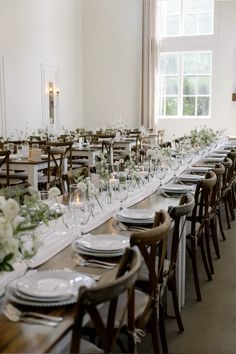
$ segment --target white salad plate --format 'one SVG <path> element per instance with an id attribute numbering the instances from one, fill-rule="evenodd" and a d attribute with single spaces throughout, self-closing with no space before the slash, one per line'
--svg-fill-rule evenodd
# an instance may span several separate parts
<path id="1" fill-rule="evenodd" d="M 220 162 L 224 160 L 224 157 L 219 157 L 207 156 L 203 158 L 203 161 L 206 162 Z"/>
<path id="2" fill-rule="evenodd" d="M 191 166 L 189 170 L 196 173 L 205 173 L 214 166 L 209 167 L 211 166 Z"/>
<path id="3" fill-rule="evenodd" d="M 191 182 L 196 182 L 203 179 L 204 177 L 205 176 L 190 174 L 180 174 L 179 176 L 178 174 L 178 179 L 182 181 Z"/>
<path id="4" fill-rule="evenodd" d="M 108 234 L 101 234 L 97 235 L 87 234 L 82 238 L 78 239 L 75 241 L 77 246 L 81 247 L 83 249 L 99 252 L 99 251 L 106 252 L 112 252 L 123 251 L 128 245 L 129 247 L 129 238 L 126 237 L 122 235 Z"/>
<path id="5" fill-rule="evenodd" d="M 77 300 L 78 289 L 83 285 L 90 287 L 94 285 L 95 281 L 90 277 L 81 273 L 73 271 L 57 270 L 50 271 L 41 271 L 27 275 L 10 283 L 7 287 L 6 294 L 7 299 L 19 304 L 33 306 L 43 307 L 68 305 L 76 302 Z M 65 285 L 67 285 L 68 289 L 65 289 Z"/>
<path id="6" fill-rule="evenodd" d="M 168 184 L 163 186 L 159 189 L 162 191 L 169 193 L 186 193 L 192 190 L 192 188 L 193 187 L 184 185 L 176 184 Z"/>
<path id="7" fill-rule="evenodd" d="M 128 219 L 139 220 L 146 220 L 151 219 L 153 222 L 154 218 L 154 211 L 150 209 L 134 209 L 130 208 L 132 209 L 124 209 L 118 212 L 117 215 L 125 219 L 128 218 Z"/>
<path id="8" fill-rule="evenodd" d="M 127 224 L 139 225 L 150 224 L 148 225 L 153 224 L 154 218 L 142 219 L 136 219 L 125 217 L 120 216 L 119 213 L 118 213 L 113 216 L 114 218 L 115 219 L 119 221 Z"/>

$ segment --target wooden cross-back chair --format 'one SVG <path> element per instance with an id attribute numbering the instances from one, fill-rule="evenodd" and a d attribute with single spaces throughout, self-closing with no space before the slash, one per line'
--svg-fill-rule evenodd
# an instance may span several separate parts
<path id="1" fill-rule="evenodd" d="M 223 176 L 225 172 L 225 168 L 223 164 L 221 163 L 216 163 L 215 167 L 211 169 L 216 175 L 217 179 L 216 183 L 213 188 L 212 193 L 210 208 L 210 222 L 211 236 L 215 250 L 217 258 L 220 258 L 220 252 L 218 238 L 217 225 L 218 227 L 217 221 L 218 219 L 219 224 L 219 228 L 221 232 L 223 240 L 224 238 L 225 240 L 225 235 L 223 229 L 221 217 L 220 205 L 221 201 L 222 193 L 223 180 Z"/>
<path id="2" fill-rule="evenodd" d="M 131 333 L 134 329 L 134 325 L 133 308 L 134 304 L 133 295 L 133 290 L 141 264 L 141 257 L 138 248 L 127 248 L 119 264 L 119 267 L 115 279 L 108 283 L 89 288 L 84 287 L 80 289 L 75 313 L 74 322 L 71 345 L 71 353 L 95 353 L 99 352 L 110 353 L 114 352 L 114 345 L 116 344 L 117 338 L 122 327 L 125 325 Z M 96 347 L 95 345 L 81 339 L 83 331 L 83 319 L 86 314 L 88 314 L 98 337 L 101 348 Z M 134 352 L 135 349 L 134 342 L 131 338 L 129 348 L 130 352 Z M 120 323 L 117 325 L 116 321 L 117 317 L 116 315 L 118 310 L 121 311 Z M 101 311 L 105 304 L 108 306 L 107 317 Z M 117 305 L 121 295 L 122 297 L 121 307 Z"/>
<path id="3" fill-rule="evenodd" d="M 180 201 L 178 206 L 171 206 L 168 208 L 168 212 L 171 218 L 174 222 L 173 230 L 172 234 L 171 251 L 170 260 L 165 262 L 168 263 L 164 267 L 164 276 L 166 279 L 166 283 L 168 287 L 169 291 L 171 291 L 174 311 L 175 313 L 177 323 L 180 331 L 184 331 L 184 327 L 182 321 L 179 308 L 179 304 L 177 291 L 176 278 L 176 267 L 178 255 L 179 248 L 179 244 L 184 232 L 185 228 L 185 223 L 186 219 L 185 217 L 191 213 L 194 207 L 195 203 L 194 196 L 190 194 L 181 195 Z"/>
<path id="4" fill-rule="evenodd" d="M 10 170 L 10 156 L 11 152 L 10 150 L 6 150 L 4 151 L 0 151 L 0 188 L 7 187 L 15 187 L 20 186 L 22 187 L 23 185 L 28 186 L 28 183 L 26 182 L 27 176 L 23 171 L 23 173 L 19 172 L 15 173 L 15 172 Z"/>
<path id="5" fill-rule="evenodd" d="M 194 279 L 195 288 L 198 301 L 201 301 L 201 294 L 198 274 L 197 261 L 197 246 L 200 246 L 203 263 L 208 277 L 208 280 L 212 280 L 212 275 L 210 274 L 214 272 L 211 256 L 209 234 L 210 210 L 211 199 L 212 193 L 213 188 L 216 183 L 217 179 L 216 174 L 210 170 L 206 174 L 203 180 L 197 182 L 194 198 L 195 198 L 195 205 L 191 215 L 187 217 L 187 220 L 191 222 L 190 227 L 187 231 L 187 238 L 190 242 L 190 246 L 186 248 L 188 249 L 192 264 L 192 268 Z M 205 248 L 206 247 L 207 255 L 206 257 Z"/>
<path id="6" fill-rule="evenodd" d="M 69 188 L 71 184 L 73 184 L 77 183 L 77 177 L 82 176 L 85 178 L 89 176 L 89 171 L 88 167 L 85 167 L 81 166 L 81 167 L 71 170 L 64 174 L 62 174 L 62 179 L 64 183 L 63 184 L 64 192 L 69 192 Z"/>
<path id="7" fill-rule="evenodd" d="M 59 187 L 62 192 L 63 192 L 62 174 L 63 170 L 63 166 L 65 158 L 69 159 L 68 160 L 69 167 L 71 167 L 72 160 L 71 155 L 72 157 L 72 142 L 47 142 L 45 146 L 45 152 L 46 152 L 48 156 L 47 179 L 47 187 L 55 186 L 55 185 Z"/>
<path id="8" fill-rule="evenodd" d="M 5 174 L 4 183 L 1 181 L 1 177 L 0 180 L 0 186 L 10 186 L 10 176 L 9 161 L 9 157 L 11 152 L 8 150 L 4 151 L 0 151 L 0 170 L 4 165 Z"/>
<path id="9" fill-rule="evenodd" d="M 227 173 L 225 177 L 224 182 L 222 196 L 225 208 L 226 219 L 228 227 L 229 228 L 231 228 L 230 221 L 230 214 L 233 221 L 235 218 L 235 214 L 234 210 L 235 204 L 235 192 L 234 187 L 236 175 L 236 151 L 234 150 L 233 150 L 227 154 L 227 159 L 228 157 L 231 161 L 230 167 L 226 167 L 227 163 L 223 163 L 225 167 L 226 168 L 227 168 Z"/>
<path id="10" fill-rule="evenodd" d="M 160 337 L 163 351 L 167 354 L 168 348 L 166 338 L 164 322 L 164 309 L 160 300 L 161 285 L 163 281 L 163 270 L 164 260 L 166 256 L 167 237 L 170 227 L 171 222 L 169 214 L 166 211 L 162 210 L 155 214 L 154 226 L 152 229 L 133 233 L 131 234 L 130 241 L 130 246 L 138 246 L 140 250 L 144 260 L 148 275 L 148 280 L 143 279 L 137 280 L 136 287 L 139 289 L 148 296 L 148 297 L 142 312 L 139 316 L 135 318 L 135 327 L 143 329 L 149 328 L 151 332 L 154 352 L 159 354 L 160 350 L 158 336 L 158 332 L 160 331 Z M 157 310 L 158 304 L 159 302 L 159 331 L 158 330 Z M 156 254 L 159 254 L 158 261 L 158 265 L 157 262 Z"/>

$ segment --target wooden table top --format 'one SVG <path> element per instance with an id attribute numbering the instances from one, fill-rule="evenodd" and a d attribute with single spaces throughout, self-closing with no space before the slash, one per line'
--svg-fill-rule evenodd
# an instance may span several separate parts
<path id="1" fill-rule="evenodd" d="M 70 331 L 73 323 L 73 317 L 75 305 L 63 306 L 55 308 L 44 308 L 40 311 L 44 313 L 63 316 L 64 320 L 56 328 L 40 325 L 30 325 L 22 322 L 14 323 L 9 320 L 1 313 L 6 300 L 3 296 L 0 301 L 0 339 L 0 353 L 43 353 L 52 351 L 53 347 Z M 72 259 L 73 249 L 69 246 L 62 251 L 43 265 L 38 268 L 41 270 L 58 269 L 69 268 L 73 270 L 89 273 L 89 272 L 103 275 L 100 282 L 106 282 L 114 278 L 117 269 L 108 270 L 97 268 L 82 268 L 74 264 Z M 165 209 L 169 203 L 167 199 L 162 198 L 154 192 L 151 196 L 133 206 L 139 208 L 151 208 L 158 210 L 163 207 L 163 203 L 165 203 Z M 94 234 L 109 233 L 117 233 L 126 235 L 130 232 L 117 230 L 114 226 L 114 219 L 112 218 L 91 232 Z M 178 199 L 175 200 L 175 206 L 178 202 Z M 117 262 L 120 260 L 117 257 Z"/>

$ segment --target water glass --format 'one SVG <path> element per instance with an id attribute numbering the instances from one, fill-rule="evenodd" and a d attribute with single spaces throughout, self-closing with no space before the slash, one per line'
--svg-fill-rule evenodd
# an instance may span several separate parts
<path id="1" fill-rule="evenodd" d="M 91 209 L 90 202 L 88 198 L 86 189 L 82 188 L 79 188 L 77 184 L 72 184 L 71 186 L 70 184 L 69 199 L 69 208 L 71 224 L 71 227 L 77 227 L 78 229 L 78 236 L 83 236 L 83 228 L 88 222 L 91 215 Z"/>

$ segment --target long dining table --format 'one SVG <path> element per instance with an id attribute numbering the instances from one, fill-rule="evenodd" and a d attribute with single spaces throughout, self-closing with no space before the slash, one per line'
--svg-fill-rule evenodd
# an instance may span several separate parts
<path id="1" fill-rule="evenodd" d="M 0 301 L 0 351 L 3 353 L 15 353 L 58 352 L 63 351 L 63 345 L 70 340 L 70 335 L 73 324 L 73 320 L 75 305 L 70 305 L 55 307 L 49 307 L 40 309 L 41 312 L 49 314 L 63 316 L 64 320 L 56 327 L 52 328 L 40 325 L 29 325 L 21 322 L 13 323 L 4 316 L 3 309 L 7 300 L 3 294 Z M 57 238 L 54 243 L 55 252 L 49 254 L 44 261 L 37 259 L 33 260 L 30 267 L 39 271 L 44 270 L 63 269 L 102 275 L 99 282 L 104 283 L 113 279 L 115 275 L 117 267 L 111 270 L 79 266 L 74 263 L 73 258 L 74 251 L 71 246 L 71 242 L 76 238 L 76 232 L 68 236 L 62 247 L 57 247 Z M 138 196 L 135 192 L 135 196 L 126 202 L 126 207 L 139 208 L 148 208 L 156 211 L 162 209 L 167 210 L 170 205 L 174 206 L 179 204 L 179 198 L 164 196 L 160 194 L 157 180 L 154 179 L 147 183 L 145 192 L 139 191 Z M 113 216 L 118 204 L 114 208 L 110 208 L 105 216 L 94 216 L 92 224 L 85 228 L 85 232 L 89 232 L 95 235 L 104 234 L 110 234 L 112 236 L 118 234 L 130 236 L 130 231 L 123 231 L 117 227 L 117 223 Z M 178 294 L 181 308 L 184 304 L 185 298 L 185 251 L 186 247 L 185 242 L 185 236 L 181 238 L 177 268 Z M 162 183 L 166 183 L 172 180 L 173 172 L 169 172 Z M 181 166 L 178 172 L 183 172 L 186 166 Z M 42 258 L 49 251 L 45 249 L 42 253 Z M 61 241 L 58 235 L 58 245 Z M 117 264 L 120 258 L 116 257 Z M 23 308 L 28 311 L 28 306 Z"/>
<path id="2" fill-rule="evenodd" d="M 49 352 L 59 352 L 62 348 L 63 339 L 68 337 L 73 324 L 73 317 L 75 305 L 63 306 L 55 308 L 45 308 L 41 310 L 44 313 L 63 316 L 64 320 L 56 328 L 52 328 L 40 325 L 31 325 L 20 322 L 14 323 L 7 319 L 2 312 L 7 299 L 3 295 L 0 302 L 0 332 L 1 330 L 0 351 L 4 353 Z M 62 269 L 75 270 L 80 272 L 93 273 L 101 275 L 99 282 L 103 283 L 113 279 L 116 272 L 116 268 L 111 270 L 96 268 L 82 267 L 75 264 L 72 257 L 74 252 L 70 244 L 36 269 L 39 271 L 43 270 Z M 178 204 L 178 199 L 174 198 L 166 198 L 161 196 L 156 189 L 153 193 L 139 202 L 132 206 L 135 208 L 150 208 L 155 210 L 166 209 L 167 211 L 169 205 L 174 205 Z M 92 234 L 116 234 L 129 235 L 130 231 L 123 231 L 118 229 L 114 218 L 111 217 L 102 224 L 91 231 Z M 115 260 L 119 261 L 119 257 Z M 29 308 L 23 308 L 27 310 Z"/>

